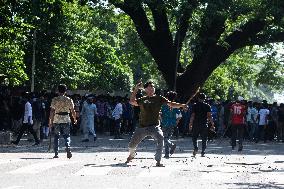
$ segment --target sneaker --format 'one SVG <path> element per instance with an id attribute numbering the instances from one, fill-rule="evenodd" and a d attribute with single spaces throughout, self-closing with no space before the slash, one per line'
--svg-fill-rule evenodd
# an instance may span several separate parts
<path id="1" fill-rule="evenodd" d="M 53 158 L 56 159 L 54 158 L 59 158 L 59 157 L 56 153 L 56 156 L 55 154 Z"/>
<path id="2" fill-rule="evenodd" d="M 166 167 L 158 161 L 157 160 L 156 167 Z"/>
<path id="3" fill-rule="evenodd" d="M 11 141 L 11 144 L 18 145 L 18 142 L 14 141 Z"/>
<path id="4" fill-rule="evenodd" d="M 195 157 L 198 151 L 198 149 L 194 149 L 193 152 L 193 156 Z"/>
<path id="5" fill-rule="evenodd" d="M 84 139 L 80 142 L 89 142 L 89 139 Z"/>
<path id="6" fill-rule="evenodd" d="M 169 155 L 168 154 L 164 156 L 164 158 L 169 159 Z"/>
<path id="7" fill-rule="evenodd" d="M 32 145 L 32 146 L 36 146 L 40 144 L 40 142 L 37 142 Z"/>
<path id="8" fill-rule="evenodd" d="M 67 157 L 69 160 L 72 156 L 72 154 L 69 148 L 67 151 Z"/>
<path id="9" fill-rule="evenodd" d="M 132 159 L 134 159 L 134 157 L 130 156 L 129 155 L 125 163 L 127 164 L 127 163 L 131 162 Z"/>
<path id="10" fill-rule="evenodd" d="M 175 152 L 176 146 L 176 144 L 175 144 L 171 147 L 170 151 L 170 155 L 171 155 Z"/>
<path id="11" fill-rule="evenodd" d="M 201 152 L 201 157 L 205 157 L 205 152 Z"/>

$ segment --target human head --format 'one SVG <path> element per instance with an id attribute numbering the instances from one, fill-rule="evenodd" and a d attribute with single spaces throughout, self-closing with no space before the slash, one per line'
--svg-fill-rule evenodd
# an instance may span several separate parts
<path id="1" fill-rule="evenodd" d="M 144 89 L 148 97 L 149 96 L 153 96 L 155 93 L 155 89 L 154 85 L 152 81 L 149 81 L 144 84 Z"/>
<path id="2" fill-rule="evenodd" d="M 92 104 L 93 100 L 93 96 L 89 95 L 88 97 L 87 95 L 87 103 Z"/>
<path id="3" fill-rule="evenodd" d="M 237 101 L 240 102 L 244 100 L 245 99 L 241 96 L 238 96 Z"/>
<path id="4" fill-rule="evenodd" d="M 166 97 L 168 100 L 173 101 L 174 101 L 177 95 L 178 94 L 174 91 L 169 91 L 168 93 L 167 91 Z"/>
<path id="5" fill-rule="evenodd" d="M 27 92 L 23 92 L 22 95 L 22 97 L 26 100 L 31 100 L 31 93 Z"/>
<path id="6" fill-rule="evenodd" d="M 64 84 L 60 84 L 59 86 L 58 84 L 58 89 L 59 93 L 63 94 L 66 93 L 67 89 L 67 86 Z"/>
<path id="7" fill-rule="evenodd" d="M 198 96 L 198 100 L 200 101 L 204 101 L 206 99 L 206 95 L 203 93 L 199 93 Z"/>

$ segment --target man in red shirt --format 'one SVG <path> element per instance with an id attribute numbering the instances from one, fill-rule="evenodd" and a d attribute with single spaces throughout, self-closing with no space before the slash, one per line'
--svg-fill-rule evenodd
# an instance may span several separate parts
<path id="1" fill-rule="evenodd" d="M 237 101 L 232 105 L 230 109 L 231 115 L 231 123 L 232 127 L 231 128 L 232 130 L 231 143 L 233 151 L 236 145 L 236 140 L 238 137 L 239 142 L 239 146 L 238 151 L 242 151 L 243 147 L 242 143 L 243 139 L 245 126 L 245 123 L 246 107 L 240 102 L 244 100 L 243 97 L 239 96 Z"/>

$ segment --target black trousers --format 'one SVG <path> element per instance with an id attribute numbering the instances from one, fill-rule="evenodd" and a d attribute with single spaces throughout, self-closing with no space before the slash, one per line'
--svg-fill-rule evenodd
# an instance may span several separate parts
<path id="1" fill-rule="evenodd" d="M 36 134 L 36 133 L 33 128 L 33 125 L 30 125 L 26 123 L 23 123 L 22 127 L 21 127 L 16 141 L 14 141 L 18 144 L 20 140 L 22 137 L 23 133 L 27 130 L 32 134 L 34 138 L 36 143 L 39 143 L 39 140 Z"/>
<path id="2" fill-rule="evenodd" d="M 207 144 L 208 131 L 208 127 L 207 126 L 203 126 L 199 125 L 197 126 L 193 126 L 192 133 L 192 138 L 194 149 L 197 150 L 198 148 L 197 140 L 200 134 L 202 141 L 202 152 L 204 152 L 206 148 Z"/>
<path id="3" fill-rule="evenodd" d="M 232 129 L 232 133 L 231 140 L 232 147 L 235 147 L 236 145 L 236 141 L 237 139 L 239 140 L 238 144 L 239 142 L 239 147 L 242 147 L 242 144 L 244 136 L 244 132 L 246 125 L 244 124 L 233 124 L 231 128 Z"/>

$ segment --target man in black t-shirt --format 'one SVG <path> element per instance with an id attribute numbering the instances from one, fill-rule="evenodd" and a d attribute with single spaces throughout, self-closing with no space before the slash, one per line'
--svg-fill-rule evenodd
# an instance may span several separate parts
<path id="1" fill-rule="evenodd" d="M 206 100 L 206 95 L 202 93 L 201 92 L 198 96 L 198 102 L 193 105 L 191 119 L 190 117 L 189 129 L 192 130 L 192 139 L 194 148 L 193 155 L 194 156 L 195 156 L 198 150 L 197 140 L 199 135 L 201 135 L 202 141 L 202 149 L 201 156 L 204 157 L 206 147 L 207 143 L 208 131 L 208 120 L 210 121 L 211 125 L 211 130 L 214 130 L 214 122 L 212 118 L 211 111 L 211 106 L 204 102 L 205 98 Z"/>
<path id="2" fill-rule="evenodd" d="M 134 106 L 140 106 L 139 123 L 139 127 L 136 128 L 129 143 L 129 155 L 126 161 L 127 164 L 134 158 L 136 153 L 136 149 L 138 145 L 145 137 L 150 136 L 155 139 L 157 144 L 155 158 L 156 162 L 156 166 L 161 167 L 164 165 L 160 163 L 162 154 L 163 146 L 163 135 L 162 131 L 160 127 L 160 112 L 162 104 L 166 104 L 174 108 L 186 108 L 186 104 L 182 104 L 170 101 L 163 96 L 155 95 L 155 88 L 153 83 L 150 81 L 144 85 L 144 89 L 147 95 L 136 100 L 136 94 L 138 90 L 142 87 L 142 82 L 139 82 L 135 87 L 131 95 L 130 99 L 130 103 Z"/>

